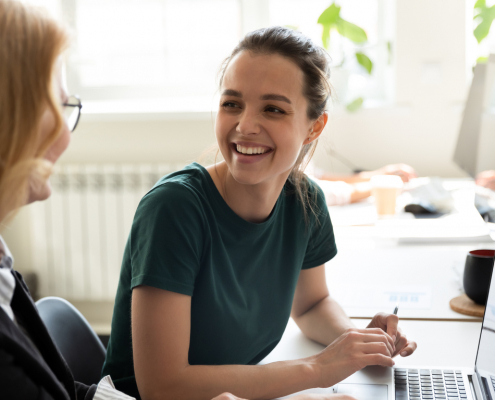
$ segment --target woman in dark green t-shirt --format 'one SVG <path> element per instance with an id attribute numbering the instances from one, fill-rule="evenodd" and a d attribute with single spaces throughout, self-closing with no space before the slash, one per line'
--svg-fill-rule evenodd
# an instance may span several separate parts
<path id="1" fill-rule="evenodd" d="M 144 399 L 209 399 L 225 391 L 247 399 L 278 397 L 313 387 L 330 387 L 366 365 L 392 366 L 394 355 L 408 356 L 417 346 L 399 333 L 397 315 L 378 314 L 366 329 L 356 329 L 340 307 L 329 295 L 325 279 L 324 264 L 337 254 L 332 226 L 323 194 L 302 172 L 328 119 L 326 108 L 330 93 L 328 54 L 299 33 L 285 28 L 275 27 L 252 32 L 243 39 L 224 64 L 221 80 L 221 97 L 215 128 L 218 145 L 225 161 L 206 168 L 196 164 L 162 178 L 142 200 L 137 210 L 124 255 L 104 373 L 111 375 L 118 389 Z M 327 346 L 320 354 L 304 359 L 256 366 L 280 341 L 290 315 L 308 337 Z"/>

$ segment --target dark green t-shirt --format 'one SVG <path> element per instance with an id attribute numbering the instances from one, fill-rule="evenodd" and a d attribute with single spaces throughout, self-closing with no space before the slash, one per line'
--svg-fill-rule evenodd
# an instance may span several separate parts
<path id="1" fill-rule="evenodd" d="M 309 211 L 309 225 L 305 223 L 303 209 L 289 183 L 285 185 L 270 216 L 265 222 L 257 224 L 246 221 L 232 211 L 219 193 L 207 170 L 198 164 L 194 163 L 179 171 L 164 177 L 146 194 L 139 204 L 125 250 L 113 316 L 111 333 L 103 375 L 110 374 L 117 388 L 138 398 L 133 366 L 131 332 L 131 296 L 133 287 L 145 285 L 192 296 L 189 359 L 190 365 L 256 364 L 269 354 L 281 338 L 289 318 L 295 289 L 301 269 L 319 266 L 333 258 L 337 253 L 332 226 L 322 191 L 312 182 L 310 186 L 310 196 L 317 194 L 318 219 Z"/>

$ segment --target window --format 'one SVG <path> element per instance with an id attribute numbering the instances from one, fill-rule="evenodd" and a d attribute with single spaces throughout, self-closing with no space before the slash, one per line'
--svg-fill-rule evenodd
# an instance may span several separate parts
<path id="1" fill-rule="evenodd" d="M 84 112 L 183 112 L 210 111 L 216 108 L 217 73 L 221 64 L 245 33 L 264 26 L 275 25 L 297 26 L 302 32 L 321 44 L 321 26 L 317 24 L 318 16 L 331 4 L 331 0 L 175 0 L 28 0 L 47 6 L 57 15 L 69 22 L 74 31 L 74 38 L 68 58 L 67 73 L 69 89 L 84 99 Z M 357 47 L 348 40 L 332 34 L 331 53 L 334 64 L 332 82 L 339 96 L 339 102 L 345 103 L 360 95 L 369 102 L 390 100 L 390 79 L 386 79 L 391 70 L 387 44 L 392 35 L 387 30 L 390 11 L 386 6 L 392 0 L 340 0 L 342 17 L 364 28 L 368 36 L 368 42 L 359 48 L 373 60 L 374 66 L 371 76 L 355 61 L 354 52 Z"/>
<path id="2" fill-rule="evenodd" d="M 392 64 L 391 43 L 393 38 L 392 19 L 393 11 L 391 2 L 382 0 L 341 0 L 336 3 L 341 7 L 341 17 L 363 28 L 369 40 L 363 45 L 357 45 L 333 31 L 331 32 L 329 51 L 332 58 L 332 83 L 337 93 L 339 103 L 346 104 L 359 97 L 365 98 L 368 104 L 391 101 L 391 79 L 385 79 L 391 75 Z M 333 2 L 326 0 L 314 0 L 310 2 L 301 0 L 270 0 L 270 25 L 293 26 L 314 40 L 316 44 L 321 44 L 322 28 L 317 22 L 319 15 Z M 371 75 L 357 62 L 355 55 L 356 50 L 364 52 L 373 62 L 373 67 Z"/>
<path id="3" fill-rule="evenodd" d="M 69 64 L 69 86 L 77 89 L 83 99 L 102 103 L 109 100 L 120 102 L 120 107 L 126 109 L 126 100 L 132 100 L 135 106 L 139 98 L 144 109 L 152 108 L 179 111 L 210 110 L 212 99 L 216 89 L 216 74 L 221 63 L 241 38 L 239 1 L 228 0 L 64 0 L 70 6 L 65 9 L 66 14 L 72 13 L 77 39 L 72 51 Z"/>

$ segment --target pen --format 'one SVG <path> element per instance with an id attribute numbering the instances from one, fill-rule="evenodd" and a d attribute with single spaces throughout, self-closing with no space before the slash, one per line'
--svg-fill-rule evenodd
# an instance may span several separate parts
<path id="1" fill-rule="evenodd" d="M 399 307 L 399 304 L 397 303 L 394 309 L 393 314 L 396 315 L 397 315 Z"/>

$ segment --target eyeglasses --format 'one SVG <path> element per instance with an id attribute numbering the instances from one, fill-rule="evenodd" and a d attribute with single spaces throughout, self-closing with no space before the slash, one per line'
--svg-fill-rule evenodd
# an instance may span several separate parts
<path id="1" fill-rule="evenodd" d="M 70 132 L 73 132 L 77 126 L 80 116 L 82 106 L 81 101 L 78 96 L 70 96 L 67 102 L 62 104 L 64 108 L 63 113 L 64 111 L 64 117 L 67 123 Z"/>

